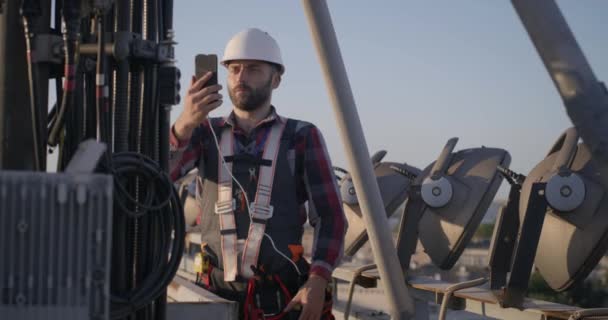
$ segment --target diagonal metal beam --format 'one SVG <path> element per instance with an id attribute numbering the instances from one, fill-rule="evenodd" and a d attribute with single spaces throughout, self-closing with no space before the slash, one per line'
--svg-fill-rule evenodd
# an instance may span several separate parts
<path id="1" fill-rule="evenodd" d="M 359 199 L 365 223 L 368 227 L 368 232 L 375 259 L 388 300 L 392 319 L 410 319 L 414 314 L 414 305 L 407 288 L 392 238 L 378 186 L 375 178 L 369 153 L 343 61 L 327 4 L 325 0 L 301 0 L 308 20 L 312 36 L 323 71 L 339 129 L 342 138 L 354 183 Z"/>
<path id="2" fill-rule="evenodd" d="M 512 0 L 513 5 L 555 85 L 565 105 L 567 113 L 583 139 L 591 150 L 594 159 L 598 165 L 604 186 L 608 187 L 608 92 L 604 84 L 598 81 L 559 8 L 554 0 Z"/>

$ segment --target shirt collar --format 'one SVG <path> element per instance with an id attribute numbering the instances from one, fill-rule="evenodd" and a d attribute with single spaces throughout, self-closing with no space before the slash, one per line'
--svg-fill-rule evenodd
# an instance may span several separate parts
<path id="1" fill-rule="evenodd" d="M 271 106 L 271 109 L 268 115 L 263 119 L 257 123 L 255 127 L 258 127 L 265 124 L 269 123 L 273 123 L 274 121 L 278 121 L 282 124 L 285 120 L 284 118 L 278 115 L 274 106 Z M 234 128 L 238 128 L 236 121 L 236 117 L 234 111 L 231 111 L 228 115 L 222 118 L 221 127 L 230 126 Z"/>

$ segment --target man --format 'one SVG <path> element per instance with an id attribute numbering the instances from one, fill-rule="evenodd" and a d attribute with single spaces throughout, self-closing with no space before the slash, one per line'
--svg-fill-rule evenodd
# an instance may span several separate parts
<path id="1" fill-rule="evenodd" d="M 285 70 L 278 45 L 270 35 L 258 29 L 247 29 L 235 35 L 227 44 L 222 61 L 228 72 L 228 93 L 234 107 L 229 116 L 222 118 L 207 118 L 208 114 L 223 103 L 220 85 L 204 86 L 211 77 L 210 73 L 198 79 L 193 78 L 184 103 L 184 109 L 171 129 L 171 176 L 175 181 L 195 167 L 199 168 L 200 176 L 197 185 L 197 194 L 201 211 L 200 224 L 205 254 L 211 263 L 207 276 L 206 286 L 219 295 L 239 302 L 241 316 L 251 319 L 270 318 L 269 313 L 281 318 L 287 311 L 300 310 L 299 319 L 331 319 L 331 300 L 327 290 L 333 269 L 339 262 L 343 249 L 344 236 L 347 226 L 329 156 L 319 129 L 310 123 L 281 117 L 271 103 L 272 91 L 278 88 Z M 303 226 L 308 217 L 316 232 L 311 265 L 302 258 Z"/>

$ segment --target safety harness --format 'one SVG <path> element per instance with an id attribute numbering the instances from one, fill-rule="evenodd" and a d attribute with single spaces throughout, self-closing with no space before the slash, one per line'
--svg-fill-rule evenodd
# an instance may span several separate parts
<path id="1" fill-rule="evenodd" d="M 273 207 L 270 202 L 281 139 L 287 123 L 286 119 L 278 116 L 267 134 L 266 133 L 262 159 L 257 180 L 257 187 L 254 201 L 249 204 L 250 223 L 247 237 L 244 243 L 239 261 L 239 248 L 241 243 L 238 239 L 235 214 L 236 202 L 233 196 L 233 178 L 232 174 L 234 153 L 234 138 L 231 128 L 227 127 L 221 131 L 218 165 L 218 193 L 214 211 L 219 217 L 220 241 L 223 260 L 222 266 L 223 278 L 225 282 L 236 281 L 239 276 L 247 280 L 246 294 L 243 304 L 243 315 L 246 320 L 268 320 L 291 319 L 290 315 L 281 311 L 291 301 L 293 295 L 306 279 L 299 277 L 297 286 L 286 284 L 279 274 L 267 274 L 262 266 L 258 269 L 258 259 L 268 220 L 273 217 Z M 213 291 L 213 285 L 210 280 L 217 259 L 212 259 L 202 243 L 202 255 L 197 256 L 195 263 L 198 283 Z M 300 266 L 305 276 L 310 265 L 302 258 L 303 251 L 300 244 L 296 249 L 289 245 L 295 263 L 306 264 Z M 334 319 L 331 313 L 332 303 L 332 293 L 328 290 L 323 308 L 323 319 Z M 295 291 L 290 292 L 289 288 L 294 287 Z M 275 311 L 268 314 L 270 308 Z"/>
<path id="2" fill-rule="evenodd" d="M 270 161 L 271 166 L 260 166 L 255 200 L 249 206 L 251 220 L 242 255 L 240 275 L 247 279 L 252 278 L 254 274 L 251 267 L 257 265 L 260 248 L 265 232 L 267 220 L 273 216 L 273 207 L 270 202 L 278 152 L 280 147 L 280 141 L 286 122 L 283 118 L 273 124 L 268 135 L 263 152 L 263 160 Z M 220 160 L 218 164 L 218 197 L 215 207 L 215 212 L 219 215 L 221 244 L 223 259 L 224 281 L 228 282 L 235 281 L 239 273 L 238 258 L 237 233 L 234 212 L 236 206 L 232 191 L 232 163 Z M 234 140 L 231 128 L 223 129 L 220 144 L 220 156 L 224 159 L 232 157 L 234 152 Z"/>

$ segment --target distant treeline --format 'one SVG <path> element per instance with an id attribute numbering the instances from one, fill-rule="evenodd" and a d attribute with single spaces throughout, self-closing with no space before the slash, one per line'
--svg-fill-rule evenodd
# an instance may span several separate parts
<path id="1" fill-rule="evenodd" d="M 561 293 L 556 292 L 550 288 L 538 272 L 534 272 L 531 277 L 529 288 L 528 295 L 531 298 L 558 303 L 576 306 L 583 308 L 596 308 L 608 306 L 608 290 L 604 287 L 608 279 L 600 280 L 589 280 L 576 284 L 570 289 Z"/>

